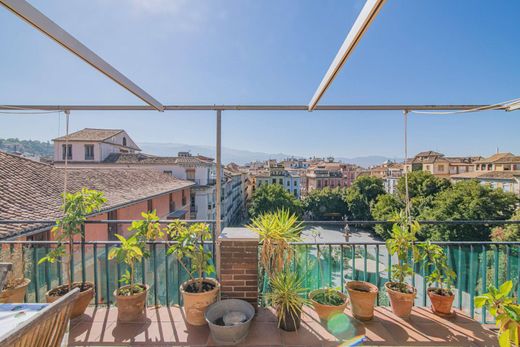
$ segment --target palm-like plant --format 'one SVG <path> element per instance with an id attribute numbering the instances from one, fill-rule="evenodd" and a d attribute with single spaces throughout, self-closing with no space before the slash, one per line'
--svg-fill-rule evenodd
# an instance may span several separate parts
<path id="1" fill-rule="evenodd" d="M 293 251 L 289 244 L 291 242 L 296 242 L 301 240 L 300 236 L 303 229 L 303 223 L 299 221 L 296 215 L 289 212 L 289 210 L 282 209 L 275 212 L 266 213 L 252 220 L 251 224 L 246 227 L 259 234 L 261 247 L 260 261 L 269 278 L 275 274 L 281 272 L 286 264 L 290 262 L 293 255 Z"/>
<path id="2" fill-rule="evenodd" d="M 212 257 L 211 252 L 204 249 L 204 242 L 211 240 L 212 236 L 208 224 L 202 223 L 195 223 L 188 226 L 186 222 L 180 220 L 176 220 L 168 225 L 166 229 L 172 241 L 176 242 L 168 248 L 168 254 L 174 254 L 178 260 L 190 277 L 197 285 L 197 291 L 202 293 L 205 274 L 215 273 L 215 269 L 211 262 Z M 191 259 L 191 271 L 185 262 L 185 259 Z M 199 275 L 196 279 L 194 274 Z"/>
<path id="3" fill-rule="evenodd" d="M 296 319 L 299 319 L 303 305 L 309 301 L 304 296 L 307 290 L 302 285 L 302 279 L 296 273 L 290 272 L 277 272 L 270 280 L 271 292 L 264 294 L 265 298 L 272 306 L 276 308 L 278 316 L 278 327 L 284 321 L 286 321 L 287 315 L 288 313 L 296 327 Z"/>

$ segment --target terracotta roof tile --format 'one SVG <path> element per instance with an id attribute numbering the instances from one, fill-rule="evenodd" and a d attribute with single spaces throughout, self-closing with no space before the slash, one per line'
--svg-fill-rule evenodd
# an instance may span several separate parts
<path id="1" fill-rule="evenodd" d="M 64 183 L 64 169 L 59 169 L 52 166 L 0 151 L 0 219 L 23 220 L 52 220 L 61 216 L 60 206 Z M 107 199 L 107 203 L 102 210 L 107 211 L 129 203 L 138 201 L 193 185 L 192 182 L 181 180 L 154 170 L 140 169 L 74 169 L 68 168 L 68 192 L 75 192 L 84 187 L 103 191 Z M 12 225 L 0 224 L 0 239 L 38 228 L 43 225 Z"/>

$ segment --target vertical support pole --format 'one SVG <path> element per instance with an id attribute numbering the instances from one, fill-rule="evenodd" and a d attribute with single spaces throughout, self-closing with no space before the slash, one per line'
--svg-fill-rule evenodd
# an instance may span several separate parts
<path id="1" fill-rule="evenodd" d="M 218 241 L 222 230 L 221 219 L 221 154 L 221 110 L 217 110 L 216 115 L 216 225 L 215 223 L 216 228 L 214 236 Z M 212 251 L 216 252 L 217 268 L 217 276 L 220 280 L 221 255 L 220 257 L 220 245 L 221 244 L 217 243 L 217 247 Z"/>

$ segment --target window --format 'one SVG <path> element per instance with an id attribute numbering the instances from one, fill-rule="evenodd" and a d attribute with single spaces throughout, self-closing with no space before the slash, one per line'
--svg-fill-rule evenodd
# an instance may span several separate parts
<path id="1" fill-rule="evenodd" d="M 127 146 L 127 142 L 126 137 L 123 137 L 122 142 L 123 146 Z"/>
<path id="2" fill-rule="evenodd" d="M 296 187 L 298 182 L 296 181 L 293 182 L 294 187 Z"/>
<path id="3" fill-rule="evenodd" d="M 85 148 L 85 160 L 94 160 L 94 145 L 90 144 L 88 144 L 84 146 Z"/>
<path id="4" fill-rule="evenodd" d="M 149 212 L 153 211 L 153 203 L 152 199 L 148 200 L 147 201 L 147 211 Z"/>
<path id="5" fill-rule="evenodd" d="M 186 172 L 186 179 L 188 180 L 195 181 L 195 169 L 187 169 Z"/>
<path id="6" fill-rule="evenodd" d="M 119 233 L 118 232 L 119 227 L 118 223 L 108 223 L 108 240 L 111 241 L 115 241 L 119 240 L 114 235 Z M 113 210 L 115 211 L 109 211 L 107 216 L 108 220 L 117 220 L 117 210 Z"/>
<path id="7" fill-rule="evenodd" d="M 31 235 L 30 235 L 26 237 L 27 241 L 49 241 L 49 231 L 46 231 Z"/>
<path id="8" fill-rule="evenodd" d="M 67 154 L 67 160 L 72 160 L 72 146 L 71 144 L 65 145 L 64 143 L 62 146 L 62 160 L 65 160 Z M 66 147 L 67 146 L 67 149 Z"/>
<path id="9" fill-rule="evenodd" d="M 175 211 L 176 209 L 175 202 L 173 198 L 173 193 L 170 193 L 169 196 L 169 211 L 170 213 Z M 184 191 L 183 192 L 184 194 Z"/>
<path id="10" fill-rule="evenodd" d="M 163 171 L 163 173 L 168 175 L 172 176 L 172 171 L 170 170 L 165 170 L 167 171 Z"/>
<path id="11" fill-rule="evenodd" d="M 440 172 L 444 172 L 444 165 L 438 165 L 438 171 Z"/>
<path id="12" fill-rule="evenodd" d="M 272 180 L 272 184 L 276 184 L 276 180 L 274 177 Z"/>
<path id="13" fill-rule="evenodd" d="M 187 201 L 186 194 L 186 190 L 182 190 L 182 204 L 183 206 L 186 205 Z"/>
<path id="14" fill-rule="evenodd" d="M 280 178 L 279 180 L 279 184 L 282 185 L 283 185 L 283 179 Z"/>
<path id="15" fill-rule="evenodd" d="M 290 181 L 287 181 L 287 186 L 290 186 Z"/>

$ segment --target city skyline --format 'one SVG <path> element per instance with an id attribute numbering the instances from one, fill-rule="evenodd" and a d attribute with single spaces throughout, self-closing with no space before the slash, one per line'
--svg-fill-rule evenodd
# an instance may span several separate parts
<path id="1" fill-rule="evenodd" d="M 259 5 L 254 2 L 174 2 L 133 0 L 120 6 L 110 1 L 79 1 L 72 3 L 57 1 L 33 1 L 36 6 L 164 103 L 183 104 L 255 103 L 260 104 L 306 104 L 364 2 L 286 2 L 270 6 Z M 323 104 L 469 103 L 495 103 L 519 97 L 511 87 L 520 77 L 520 71 L 514 68 L 520 49 L 510 42 L 520 34 L 520 29 L 515 23 L 520 4 L 510 1 L 494 4 L 483 1 L 426 1 L 410 3 L 388 2 L 323 100 Z M 403 158 L 403 116 L 396 112 L 223 112 L 223 146 L 272 153 L 281 152 L 299 156 L 326 155 L 345 157 L 376 155 Z M 2 8 L 0 14 L 0 40 L 5 46 L 4 63 L 0 68 L 1 104 L 140 104 L 135 98 Z M 444 117 L 411 115 L 409 125 L 409 153 L 430 149 L 451 155 L 478 154 L 486 156 L 501 150 L 514 152 L 520 143 L 515 131 L 520 123 L 514 112 L 490 111 L 481 113 Z M 215 144 L 215 115 L 210 112 L 149 113 L 141 112 L 72 112 L 70 132 L 86 127 L 127 129 L 138 142 L 184 143 L 207 146 Z M 63 116 L 59 123 L 57 115 L 15 116 L 4 114 L 0 118 L 0 136 L 46 140 L 64 134 Z M 81 21 L 82 14 L 88 12 L 91 22 Z"/>

